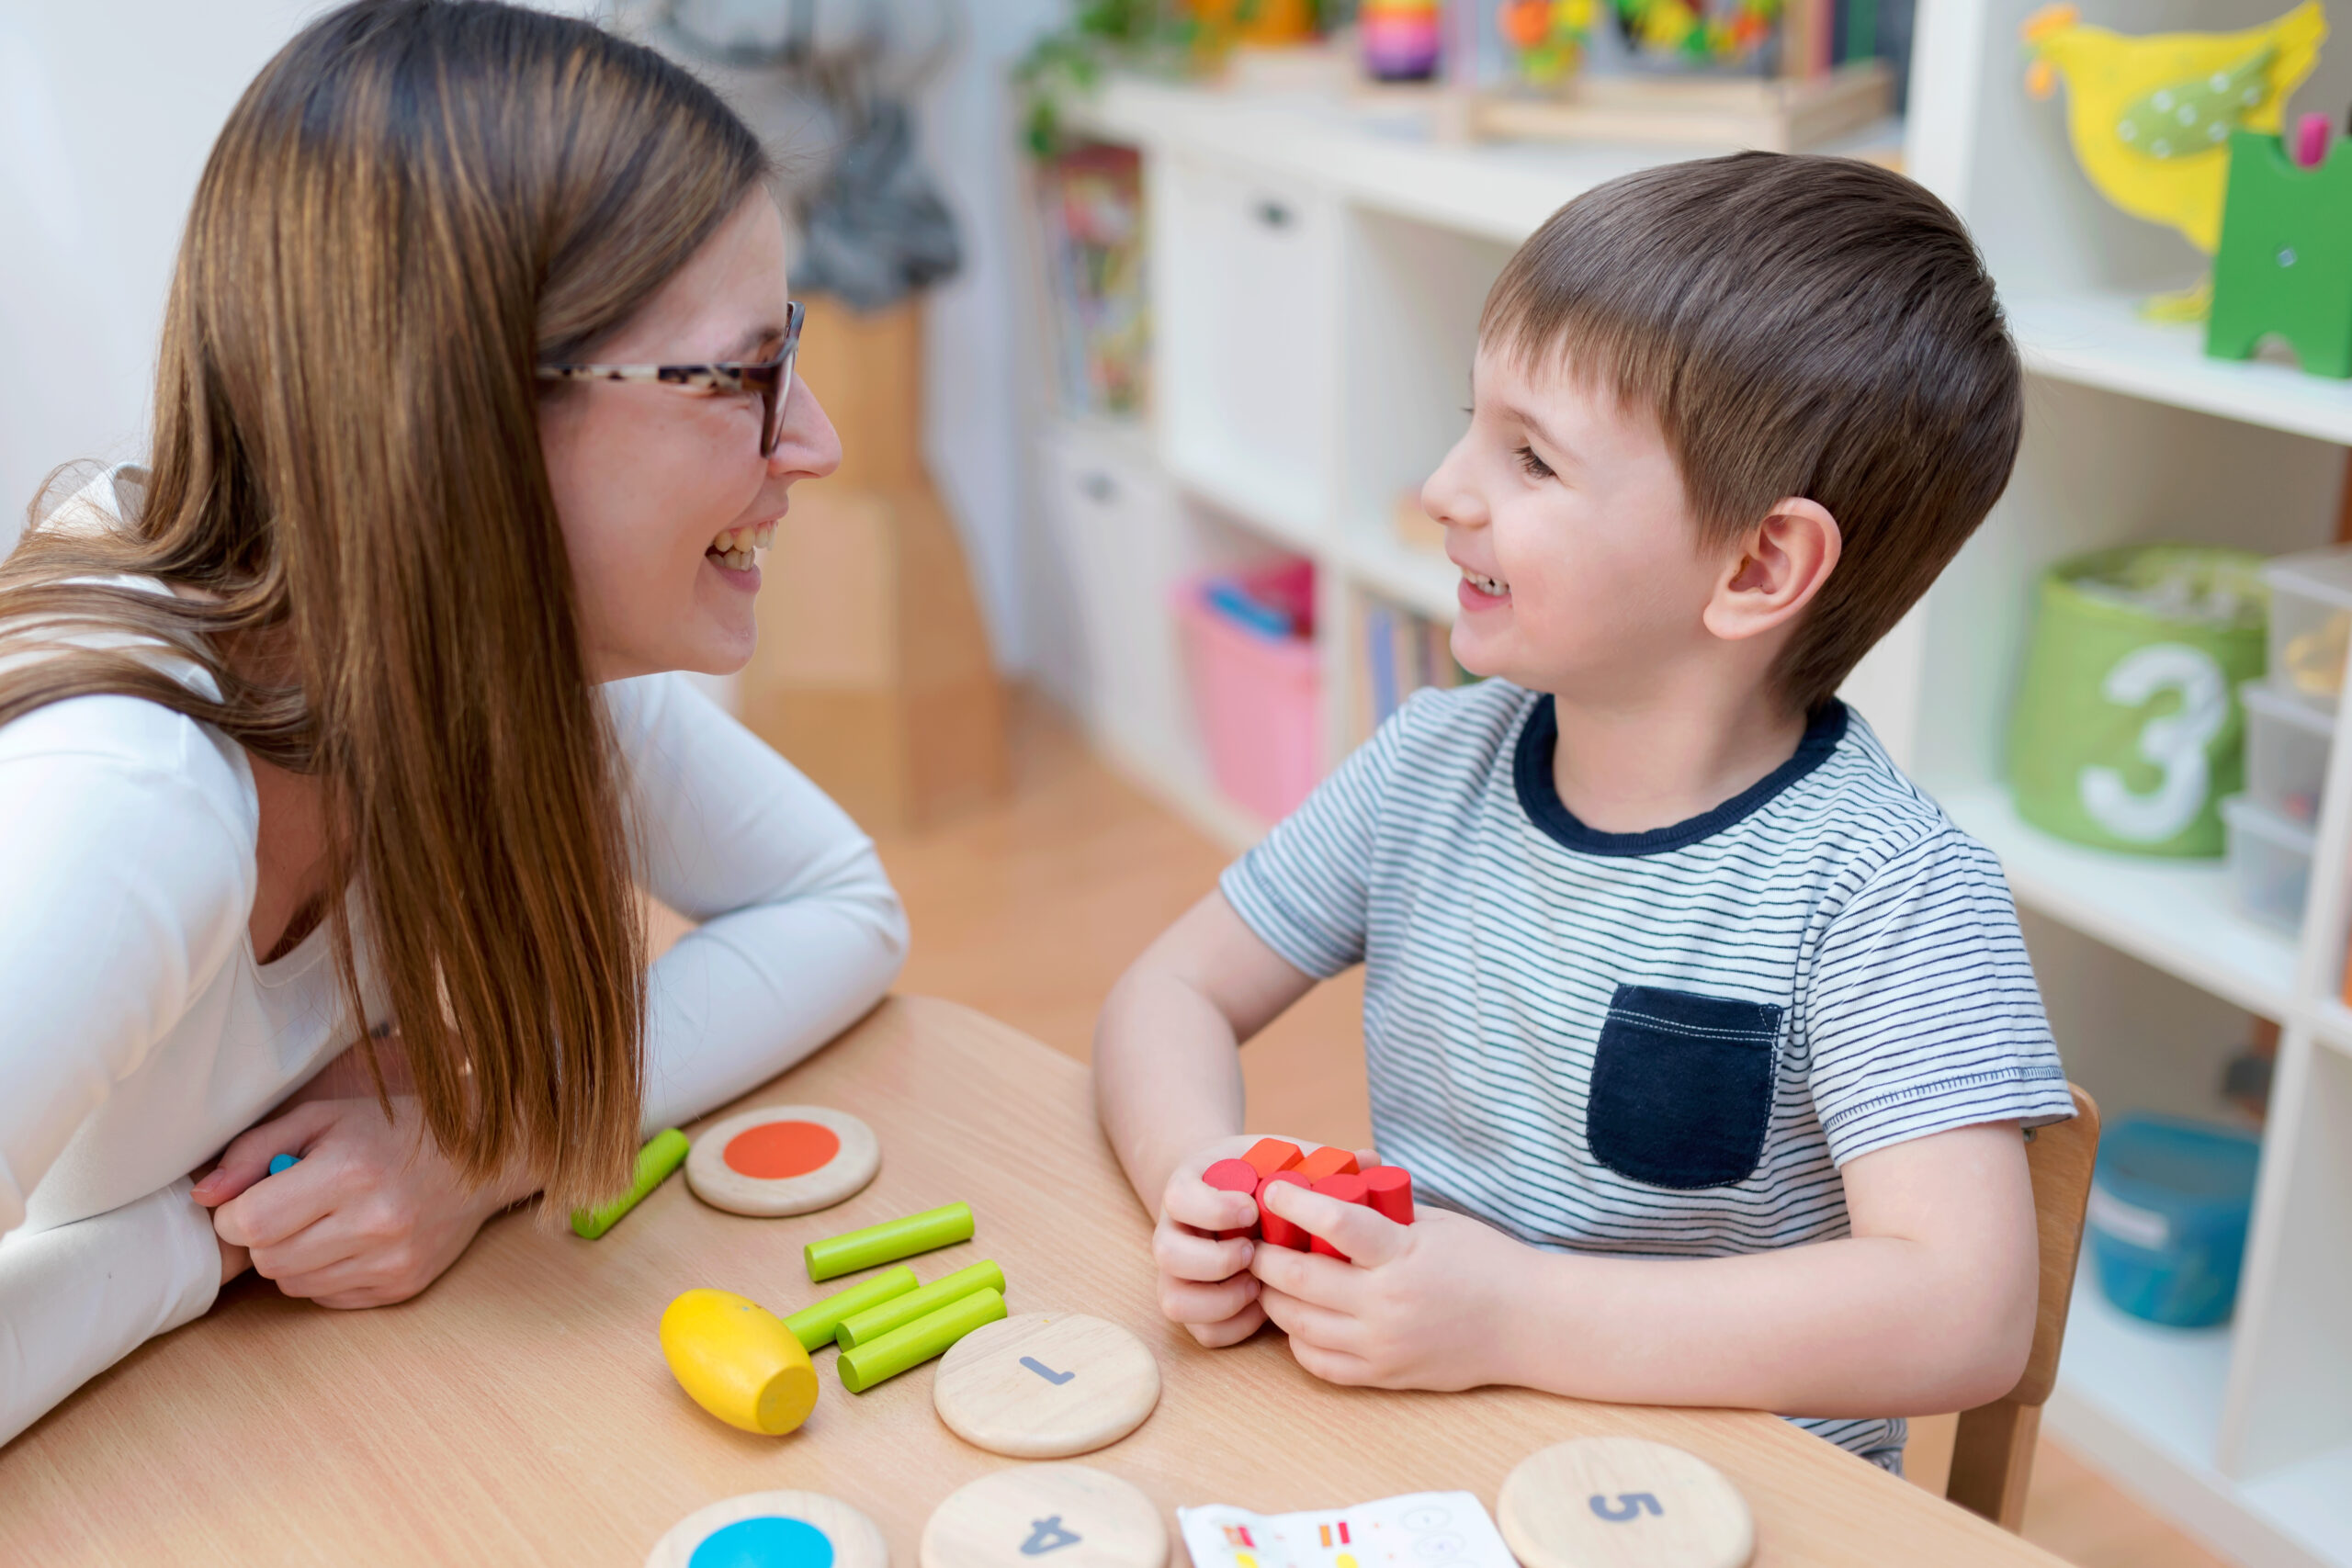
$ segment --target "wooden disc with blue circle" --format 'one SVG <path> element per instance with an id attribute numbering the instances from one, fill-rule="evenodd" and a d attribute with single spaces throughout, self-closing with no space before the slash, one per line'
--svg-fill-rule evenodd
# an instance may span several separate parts
<path id="1" fill-rule="evenodd" d="M 772 1491 L 738 1495 L 709 1505 L 686 1517 L 662 1537 L 647 1559 L 647 1568 L 888 1568 L 888 1550 L 878 1528 L 856 1508 L 825 1495 L 797 1491 Z"/>

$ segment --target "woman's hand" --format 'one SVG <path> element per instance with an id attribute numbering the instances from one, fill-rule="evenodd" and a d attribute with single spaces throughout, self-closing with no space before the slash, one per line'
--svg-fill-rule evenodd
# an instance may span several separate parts
<path id="1" fill-rule="evenodd" d="M 308 1100 L 250 1129 L 229 1145 L 216 1169 L 196 1186 L 193 1197 L 213 1209 L 226 1271 L 232 1248 L 249 1249 L 253 1267 L 287 1293 L 339 1308 L 375 1306 L 404 1300 L 422 1291 L 459 1256 L 487 1217 L 528 1195 L 529 1184 L 515 1179 L 469 1190 L 423 1130 L 416 1100 L 395 1095 L 391 1121 L 375 1098 Z M 268 1160 L 279 1153 L 299 1154 L 302 1160 L 276 1176 L 267 1176 Z"/>
<path id="2" fill-rule="evenodd" d="M 1258 1282 L 1255 1305 L 1289 1337 L 1294 1358 L 1310 1373 L 1336 1384 L 1452 1391 L 1512 1381 L 1506 1360 L 1512 1319 L 1510 1280 L 1527 1281 L 1531 1250 L 1476 1219 L 1424 1206 L 1411 1226 L 1399 1225 L 1373 1211 L 1295 1186 L 1282 1186 L 1267 1201 L 1272 1212 L 1333 1244 L 1351 1260 L 1276 1247 L 1257 1247 L 1250 1265 Z"/>

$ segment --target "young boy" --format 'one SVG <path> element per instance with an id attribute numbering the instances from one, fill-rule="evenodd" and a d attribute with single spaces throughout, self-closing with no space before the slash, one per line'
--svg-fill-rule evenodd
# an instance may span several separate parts
<path id="1" fill-rule="evenodd" d="M 1419 694 L 1135 964 L 1105 1003 L 1094 1052 L 1102 1119 L 1135 1188 L 1158 1213 L 1162 1308 L 1206 1345 L 1232 1344 L 1273 1321 L 1306 1371 L 1337 1382 L 1444 1390 L 1509 1382 L 1592 1399 L 1772 1409 L 1897 1472 L 1907 1415 L 1956 1410 L 2002 1395 L 2020 1373 L 2034 1325 L 2038 1241 L 2019 1128 L 2065 1118 L 2071 1104 L 1998 863 L 1904 777 L 1835 689 L 1956 553 L 2006 486 L 2020 433 L 2020 370 L 1988 276 L 1958 220 L 1916 184 L 1855 161 L 1754 153 L 1655 169 L 1606 184 L 1566 205 L 1512 258 L 1484 308 L 1470 427 L 1421 492 L 1463 575 L 1453 651 L 1483 684 Z M 1378 1156 L 1413 1172 L 1422 1209 L 1413 1226 L 1291 1187 L 1266 1201 L 1353 1261 L 1215 1237 L 1255 1218 L 1251 1200 L 1203 1184 L 1204 1168 L 1247 1146 L 1237 1047 L 1323 977 L 1365 964 L 1364 1032 Z"/>

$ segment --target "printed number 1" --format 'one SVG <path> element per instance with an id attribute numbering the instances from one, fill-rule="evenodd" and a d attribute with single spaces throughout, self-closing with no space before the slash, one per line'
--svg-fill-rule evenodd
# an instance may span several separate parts
<path id="1" fill-rule="evenodd" d="M 2142 759 L 2162 769 L 2161 780 L 2153 793 L 2143 795 L 2129 790 L 2120 771 L 2103 766 L 2085 767 L 2077 776 L 2082 807 L 2100 827 L 2119 839 L 2140 843 L 2162 842 L 2184 830 L 2204 807 L 2211 786 L 2207 746 L 2224 726 L 2230 710 L 2227 682 L 2217 661 L 2205 651 L 2175 642 L 2143 646 L 2116 662 L 2102 683 L 2102 696 L 2120 706 L 2139 707 L 2167 690 L 2179 693 L 2179 709 L 2147 720 L 2141 728 L 2136 748 Z"/>
<path id="2" fill-rule="evenodd" d="M 1613 1506 L 1603 1495 L 1592 1495 L 1588 1504 L 1596 1516 L 1608 1522 L 1625 1522 L 1634 1519 L 1645 1511 L 1653 1516 L 1662 1516 L 1662 1508 L 1655 1495 L 1647 1493 L 1620 1494 Z"/>

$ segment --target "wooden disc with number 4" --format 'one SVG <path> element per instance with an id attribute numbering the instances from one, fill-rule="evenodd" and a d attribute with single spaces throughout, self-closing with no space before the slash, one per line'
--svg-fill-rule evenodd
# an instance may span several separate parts
<path id="1" fill-rule="evenodd" d="M 1166 1568 L 1170 1541 L 1159 1507 L 1136 1487 L 1116 1476 L 1082 1465 L 1055 1463 L 1023 1465 L 1001 1470 L 966 1485 L 944 1501 L 926 1524 L 920 1548 L 921 1568 L 1027 1568 L 1042 1560 L 1056 1568 Z"/>
<path id="2" fill-rule="evenodd" d="M 767 1106 L 729 1117 L 695 1138 L 686 1164 L 687 1183 L 697 1197 L 715 1207 L 760 1218 L 803 1214 L 844 1201 L 870 1182 L 879 1169 L 879 1142 L 868 1125 L 854 1116 L 821 1106 Z"/>
<path id="3" fill-rule="evenodd" d="M 1745 1499 L 1718 1471 L 1695 1456 L 1668 1445 L 1631 1438 L 1591 1438 L 1558 1444 L 1532 1454 L 1510 1472 L 1498 1496 L 1497 1515 L 1506 1541 L 1526 1568 L 1745 1568 L 1754 1553 L 1754 1525 Z"/>
<path id="4" fill-rule="evenodd" d="M 1155 1357 L 1136 1335 L 1102 1319 L 1072 1312 L 1022 1314 L 979 1328 L 956 1344 L 942 1360 L 934 1377 L 934 1406 L 943 1422 L 962 1439 L 992 1452 L 1025 1459 L 1063 1458 L 1097 1450 L 1125 1438 L 1152 1414 L 1162 1386 Z"/>
<path id="5" fill-rule="evenodd" d="M 863 1513 L 838 1499 L 820 1494 L 798 1491 L 774 1491 L 741 1495 L 713 1503 L 686 1517 L 662 1536 L 647 1559 L 646 1568 L 731 1568 L 754 1562 L 764 1568 L 888 1568 L 888 1548 L 878 1528 Z"/>

